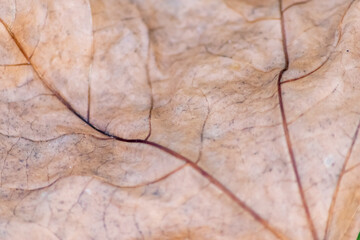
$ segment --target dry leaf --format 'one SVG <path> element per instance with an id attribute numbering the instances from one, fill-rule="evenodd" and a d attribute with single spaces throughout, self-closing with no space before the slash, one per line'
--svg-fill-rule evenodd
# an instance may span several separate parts
<path id="1" fill-rule="evenodd" d="M 0 239 L 262 239 L 355 239 L 360 229 L 360 144 L 358 140 L 360 105 L 359 69 L 360 2 L 347 0 L 268 1 L 234 0 L 82 0 L 62 1 L 40 0 L 0 0 L 0 231 Z"/>

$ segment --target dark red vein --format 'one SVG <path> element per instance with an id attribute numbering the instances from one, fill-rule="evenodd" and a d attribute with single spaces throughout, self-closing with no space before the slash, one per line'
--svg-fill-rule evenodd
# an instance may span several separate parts
<path id="1" fill-rule="evenodd" d="M 279 232 L 273 227 L 257 213 L 253 210 L 244 202 L 238 198 L 235 194 L 219 181 L 195 163 L 187 158 L 174 151 L 156 143 L 152 142 L 147 142 L 147 144 L 156 147 L 185 162 L 190 166 L 196 171 L 199 173 L 211 183 L 224 193 L 238 205 L 251 215 L 254 219 L 260 223 L 277 237 L 281 239 L 287 239 Z"/>
<path id="2" fill-rule="evenodd" d="M 325 61 L 320 65 L 316 68 L 310 72 L 299 77 L 283 81 L 279 84 L 282 84 L 292 82 L 305 78 L 309 76 L 317 71 L 324 66 L 327 61 L 329 60 L 330 56 L 330 54 Z"/>
<path id="3" fill-rule="evenodd" d="M 334 210 L 338 193 L 340 189 L 340 185 L 343 177 L 346 172 L 346 168 L 350 158 L 355 144 L 358 137 L 360 126 L 360 120 L 359 122 L 355 132 L 349 149 L 345 158 L 337 183 L 332 199 L 331 204 L 329 210 L 328 217 L 326 225 L 324 239 L 326 239 L 328 238 L 329 230 L 330 225 L 334 215 Z"/>
<path id="4" fill-rule="evenodd" d="M 282 84 L 295 81 L 303 78 L 307 77 L 317 71 L 322 67 L 324 66 L 326 62 L 330 59 L 331 55 L 330 53 L 329 55 L 325 61 L 319 66 L 312 71 L 302 76 L 292 79 L 287 80 L 280 83 Z M 355 1 L 356 0 L 353 0 L 348 6 L 343 14 L 339 24 L 339 28 L 340 28 L 339 32 L 339 36 L 337 42 L 335 46 L 335 48 L 337 47 L 341 39 L 342 35 L 342 31 L 341 26 L 346 15 L 350 9 L 352 5 Z M 304 3 L 309 2 L 307 1 L 305 2 L 301 2 L 299 3 Z M 283 12 L 287 9 L 290 7 L 287 7 Z M 292 6 L 295 4 L 291 5 Z"/>
<path id="5" fill-rule="evenodd" d="M 286 36 L 284 20 L 284 13 L 282 9 L 282 0 L 279 0 L 279 6 L 281 18 L 281 25 L 282 41 L 283 49 L 285 60 L 285 64 L 284 68 L 280 72 L 278 78 L 278 95 L 281 114 L 282 119 L 282 123 L 285 136 L 288 150 L 296 180 L 303 207 L 304 208 L 308 223 L 313 239 L 317 240 L 318 238 L 314 225 L 310 212 L 305 196 L 303 188 L 298 170 L 296 161 L 294 153 L 287 123 L 282 96 L 281 80 L 284 73 L 288 70 L 289 64 L 289 60 L 286 40 Z"/>
<path id="6" fill-rule="evenodd" d="M 351 169 L 346 170 L 347 165 L 352 153 L 353 148 L 359 133 L 360 123 L 360 121 L 359 121 L 349 149 L 345 158 L 345 160 L 338 179 L 336 186 L 329 209 L 328 217 L 325 230 L 324 239 L 327 239 L 329 234 L 329 228 L 333 218 L 334 214 L 334 210 L 338 193 L 340 189 L 340 185 L 343 177 L 347 172 L 351 170 Z M 351 2 L 345 10 L 345 11 L 341 19 L 339 24 L 340 32 L 338 40 L 336 45 L 337 47 L 339 43 L 343 33 L 342 32 L 342 28 L 340 28 L 342 25 L 346 15 L 349 11 L 355 0 L 352 0 Z"/>
<path id="7" fill-rule="evenodd" d="M 63 105 L 67 107 L 69 111 L 70 111 L 90 127 L 96 131 L 102 134 L 122 142 L 147 144 L 146 145 L 152 146 L 177 158 L 188 164 L 190 167 L 201 175 L 232 200 L 246 212 L 250 215 L 258 222 L 262 225 L 275 236 L 280 239 L 286 239 L 286 237 L 271 225 L 256 212 L 240 199 L 229 189 L 214 177 L 200 167 L 195 163 L 189 159 L 174 151 L 156 143 L 147 140 L 139 139 L 127 139 L 116 136 L 106 132 L 100 129 L 88 121 L 75 110 L 65 99 L 62 95 L 58 92 L 49 84 L 43 78 L 39 73 L 37 69 L 28 56 L 20 43 L 7 24 L 0 18 L 0 21 L 14 41 L 19 49 L 30 64 L 42 83 L 54 94 Z"/>

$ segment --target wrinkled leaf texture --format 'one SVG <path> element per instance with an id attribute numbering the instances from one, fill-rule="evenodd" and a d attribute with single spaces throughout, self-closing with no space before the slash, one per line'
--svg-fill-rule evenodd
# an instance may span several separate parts
<path id="1" fill-rule="evenodd" d="M 359 56 L 360 22 L 360 1 L 352 0 L 268 0 L 73 0 L 65 1 L 43 0 L 0 0 L 0 239 L 273 239 L 355 239 L 360 229 L 360 143 L 358 137 L 360 114 Z"/>

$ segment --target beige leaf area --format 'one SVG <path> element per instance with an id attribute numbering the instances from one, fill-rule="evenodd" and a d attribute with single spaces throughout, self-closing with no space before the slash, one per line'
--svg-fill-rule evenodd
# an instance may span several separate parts
<path id="1" fill-rule="evenodd" d="M 355 240 L 360 230 L 360 79 L 360 0 L 350 0 L 105 0 L 0 0 L 0 240 L 47 239 L 109 239 L 136 240 L 178 239 L 261 240 L 275 239 L 292 240 Z"/>

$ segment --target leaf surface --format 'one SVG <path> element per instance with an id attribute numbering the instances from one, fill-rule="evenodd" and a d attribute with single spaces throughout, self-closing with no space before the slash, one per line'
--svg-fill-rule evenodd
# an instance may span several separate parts
<path id="1" fill-rule="evenodd" d="M 355 239 L 360 228 L 359 149 L 358 137 L 360 120 L 358 76 L 360 1 L 341 0 L 323 1 L 254 1 L 216 0 L 202 1 L 128 0 L 52 1 L 42 0 L 24 1 L 0 0 L 0 215 L 0 239 L 327 239 Z"/>

